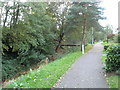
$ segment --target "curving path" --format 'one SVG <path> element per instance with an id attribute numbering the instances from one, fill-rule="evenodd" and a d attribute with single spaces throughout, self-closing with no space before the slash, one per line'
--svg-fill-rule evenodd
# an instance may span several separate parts
<path id="1" fill-rule="evenodd" d="M 99 43 L 98 43 L 94 45 L 93 49 L 92 49 L 86 54 L 80 57 L 80 59 L 70 68 L 72 69 L 69 69 L 67 73 L 61 77 L 61 78 L 56 84 L 54 87 L 55 88 L 108 88 L 108 86 L 105 79 L 104 73 L 103 69 L 102 71 L 103 65 L 101 60 L 102 58 L 102 54 L 103 46 Z"/>

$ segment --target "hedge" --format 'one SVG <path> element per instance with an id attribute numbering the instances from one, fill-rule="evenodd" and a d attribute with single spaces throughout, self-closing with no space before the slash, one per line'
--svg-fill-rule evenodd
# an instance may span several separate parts
<path id="1" fill-rule="evenodd" d="M 115 71 L 116 72 L 120 70 L 120 45 L 113 45 L 109 47 L 108 46 L 107 53 L 106 66 L 106 71 L 110 72 L 114 72 Z"/>

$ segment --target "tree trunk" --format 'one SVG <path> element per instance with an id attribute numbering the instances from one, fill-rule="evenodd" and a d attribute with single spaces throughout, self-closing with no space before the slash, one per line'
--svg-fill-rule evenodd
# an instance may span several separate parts
<path id="1" fill-rule="evenodd" d="M 107 39 L 107 44 L 108 42 L 108 37 Z"/>
<path id="2" fill-rule="evenodd" d="M 84 52 L 85 50 L 85 39 L 86 31 L 87 21 L 85 13 L 83 13 L 84 18 L 83 27 L 83 33 L 81 45 L 82 54 L 86 53 Z"/>
<path id="3" fill-rule="evenodd" d="M 19 4 L 16 12 L 16 18 L 15 25 L 18 21 L 19 11 Z"/>
<path id="4" fill-rule="evenodd" d="M 57 45 L 55 50 L 57 53 L 58 48 L 59 48 L 61 43 L 63 39 L 64 34 L 63 30 L 62 30 L 59 37 L 58 45 Z"/>
<path id="5" fill-rule="evenodd" d="M 11 17 L 10 24 L 10 30 L 12 27 L 12 21 L 13 17 Z"/>
<path id="6" fill-rule="evenodd" d="M 63 17 L 61 27 L 61 31 L 59 37 L 58 45 L 57 45 L 55 50 L 57 53 L 58 48 L 59 48 L 61 43 L 63 39 L 64 33 L 64 28 L 63 27 L 64 23 L 64 19 Z"/>
<path id="7" fill-rule="evenodd" d="M 15 27 L 16 17 L 15 19 L 16 13 L 15 8 L 13 10 L 13 27 Z M 12 3 L 14 3 L 13 6 L 15 7 L 15 2 Z"/>
<path id="8" fill-rule="evenodd" d="M 93 34 L 94 30 L 93 32 L 93 26 L 92 28 L 92 46 L 94 43 L 94 38 Z"/>
<path id="9" fill-rule="evenodd" d="M 9 9 L 8 10 L 7 8 L 6 13 L 4 21 L 3 26 L 4 28 L 7 20 Z"/>

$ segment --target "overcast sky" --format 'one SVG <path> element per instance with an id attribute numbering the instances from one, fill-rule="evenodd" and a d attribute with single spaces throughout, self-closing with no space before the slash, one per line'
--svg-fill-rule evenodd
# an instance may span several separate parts
<path id="1" fill-rule="evenodd" d="M 100 0 L 102 1 L 100 5 L 101 6 L 106 9 L 104 11 L 104 16 L 108 19 L 104 20 L 100 21 L 100 22 L 102 26 L 106 26 L 108 24 L 112 25 L 114 29 L 115 30 L 118 26 L 118 3 L 120 0 Z"/>

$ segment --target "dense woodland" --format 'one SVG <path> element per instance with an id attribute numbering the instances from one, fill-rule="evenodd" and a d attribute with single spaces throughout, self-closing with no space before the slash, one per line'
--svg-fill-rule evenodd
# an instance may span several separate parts
<path id="1" fill-rule="evenodd" d="M 79 50 L 82 50 L 82 44 L 84 47 L 88 44 L 92 44 L 96 41 L 101 41 L 106 39 L 108 35 L 112 35 L 112 31 L 110 26 L 104 27 L 101 26 L 98 21 L 102 19 L 106 19 L 103 16 L 103 8 L 99 7 L 99 2 L 0 2 L 1 22 L 1 26 L 0 30 L 2 31 L 2 36 L 0 37 L 2 41 L 2 61 L 3 71 L 2 69 L 3 74 L 2 76 L 4 81 L 7 79 L 11 78 L 19 72 L 27 70 L 34 65 L 47 58 L 50 60 L 48 61 L 53 61 L 54 59 L 61 49 L 66 52 L 65 50 L 69 47 L 73 47 L 78 44 Z"/>

